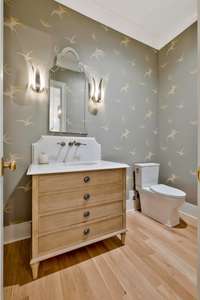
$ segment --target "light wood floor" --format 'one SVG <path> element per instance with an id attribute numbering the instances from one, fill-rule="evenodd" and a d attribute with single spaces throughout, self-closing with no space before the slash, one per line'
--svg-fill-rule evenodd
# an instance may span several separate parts
<path id="1" fill-rule="evenodd" d="M 196 230 L 193 226 L 189 226 L 183 222 L 177 228 L 169 229 L 162 225 L 146 217 L 139 213 L 129 213 L 127 218 L 128 232 L 125 246 L 122 246 L 118 238 L 112 238 L 49 260 L 41 263 L 39 274 L 39 279 L 32 281 L 29 265 L 29 240 L 22 241 L 5 246 L 5 300 L 101 300 L 160 300 L 165 299 L 176 300 L 174 299 L 189 300 L 196 299 L 196 287 L 197 235 Z"/>

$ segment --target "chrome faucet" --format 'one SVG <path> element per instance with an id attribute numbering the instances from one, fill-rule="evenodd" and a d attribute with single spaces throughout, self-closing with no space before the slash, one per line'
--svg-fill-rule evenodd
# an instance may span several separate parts
<path id="1" fill-rule="evenodd" d="M 77 147 L 82 146 L 86 146 L 87 144 L 79 142 L 78 142 L 74 140 L 75 141 L 70 141 L 68 144 L 68 146 L 72 147 L 73 145 Z"/>
<path id="2" fill-rule="evenodd" d="M 66 146 L 66 142 L 62 141 L 60 142 L 56 143 L 62 147 L 65 147 Z"/>

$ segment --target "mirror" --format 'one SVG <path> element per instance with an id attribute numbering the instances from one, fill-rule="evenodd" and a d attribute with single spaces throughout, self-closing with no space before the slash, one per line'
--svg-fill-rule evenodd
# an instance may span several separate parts
<path id="1" fill-rule="evenodd" d="M 88 93 L 88 81 L 83 66 L 80 62 L 79 57 L 77 53 L 73 48 L 68 47 L 63 49 L 61 53 L 57 55 L 55 61 L 55 65 L 50 69 L 49 80 L 49 131 L 54 132 L 86 134 L 85 121 L 85 117 L 86 101 Z"/>

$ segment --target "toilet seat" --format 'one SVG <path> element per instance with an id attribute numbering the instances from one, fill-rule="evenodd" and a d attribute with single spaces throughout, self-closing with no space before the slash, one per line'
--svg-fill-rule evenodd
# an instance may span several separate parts
<path id="1" fill-rule="evenodd" d="M 162 195 L 175 198 L 182 198 L 186 196 L 185 192 L 182 191 L 178 189 L 162 184 L 158 184 L 156 185 L 152 185 L 150 188 L 152 191 L 161 195 Z"/>

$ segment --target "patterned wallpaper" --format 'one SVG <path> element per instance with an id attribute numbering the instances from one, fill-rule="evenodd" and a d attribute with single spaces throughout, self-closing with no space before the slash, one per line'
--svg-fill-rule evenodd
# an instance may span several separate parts
<path id="1" fill-rule="evenodd" d="M 105 102 L 96 116 L 87 112 L 86 119 L 86 124 L 89 136 L 94 136 L 102 146 L 103 159 L 124 162 L 133 165 L 134 161 L 158 161 L 158 154 L 162 161 L 162 176 L 165 180 L 172 175 L 181 176 L 173 170 L 167 174 L 165 159 L 159 155 L 158 140 L 158 120 L 161 127 L 161 132 L 164 132 L 165 126 L 161 124 L 160 111 L 158 100 L 159 77 L 158 72 L 158 53 L 153 49 L 58 4 L 52 0 L 19 0 L 6 0 L 5 5 L 5 47 L 4 56 L 5 60 L 4 71 L 4 147 L 6 158 L 16 158 L 18 166 L 16 172 L 5 174 L 5 225 L 25 221 L 31 219 L 31 179 L 25 175 L 31 159 L 31 143 L 35 142 L 42 134 L 48 133 L 48 92 L 38 95 L 31 91 L 28 87 L 29 82 L 30 62 L 40 66 L 46 87 L 48 83 L 48 71 L 53 65 L 54 57 L 63 47 L 70 46 L 75 48 L 80 55 L 80 59 L 100 76 L 106 80 L 106 93 Z M 168 63 L 167 69 L 163 68 L 161 78 L 172 74 L 164 75 L 170 64 L 170 60 L 164 61 L 165 52 L 161 52 L 159 59 L 162 65 Z M 130 169 L 127 179 L 128 189 L 132 189 L 132 170 Z M 191 181 L 185 185 L 189 187 L 191 193 L 194 188 L 194 179 L 191 174 Z M 169 129 L 180 131 L 180 127 L 169 125 Z M 163 142 L 162 146 L 174 142 L 169 136 L 168 141 Z M 181 145 L 175 151 L 186 150 L 186 145 Z M 188 142 L 194 132 L 195 125 L 191 125 L 191 133 Z M 187 116 L 191 122 L 195 122 L 195 116 Z M 160 79 L 160 87 L 164 94 L 165 88 Z M 172 80 L 170 87 L 172 94 L 175 88 Z M 189 169 L 193 173 L 194 165 L 188 163 Z M 181 55 L 186 59 L 188 47 Z M 170 49 L 167 58 L 171 59 L 173 53 Z M 195 70 L 195 61 L 190 71 Z M 166 109 L 164 118 L 168 119 Z M 194 79 L 195 74 L 188 74 Z M 161 98 L 159 105 L 165 99 Z M 169 111 L 169 118 L 173 117 Z M 180 157 L 176 157 L 177 164 Z M 183 98 L 180 103 L 176 103 L 181 106 Z M 178 43 L 174 46 L 179 48 Z M 181 164 L 185 161 L 183 157 Z M 177 86 L 177 94 L 179 90 Z"/>
<path id="2" fill-rule="evenodd" d="M 161 181 L 173 186 L 183 189 L 187 194 L 187 201 L 197 205 L 197 188 L 196 179 L 197 157 L 197 24 L 194 24 L 159 52 L 159 126 L 159 141 L 158 158 L 161 164 Z"/>

